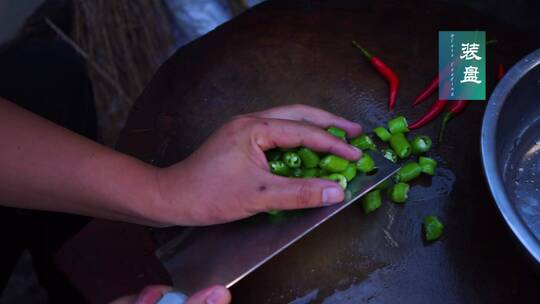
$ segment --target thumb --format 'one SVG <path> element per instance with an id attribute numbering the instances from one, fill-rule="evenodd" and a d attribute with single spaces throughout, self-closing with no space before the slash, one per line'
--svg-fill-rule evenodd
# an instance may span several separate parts
<path id="1" fill-rule="evenodd" d="M 214 286 L 207 288 L 198 292 L 193 295 L 188 299 L 187 304 L 226 304 L 230 303 L 231 299 L 231 295 L 228 289 L 222 286 Z"/>
<path id="2" fill-rule="evenodd" d="M 338 203 L 344 201 L 344 192 L 337 182 L 327 180 L 314 178 L 310 179 L 287 178 L 274 175 L 271 175 L 267 192 L 266 207 L 271 210 L 278 210 L 297 209 L 317 207 Z"/>

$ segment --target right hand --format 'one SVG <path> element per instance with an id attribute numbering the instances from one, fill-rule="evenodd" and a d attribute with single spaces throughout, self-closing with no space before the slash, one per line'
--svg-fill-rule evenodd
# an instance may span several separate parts
<path id="1" fill-rule="evenodd" d="M 168 292 L 172 290 L 171 287 L 162 285 L 152 285 L 144 288 L 139 294 L 125 296 L 108 303 L 111 304 L 157 304 L 163 296 Z M 231 300 L 230 292 L 225 287 L 216 285 L 216 286 L 209 287 L 194 294 L 189 298 L 185 304 L 229 304 Z"/>

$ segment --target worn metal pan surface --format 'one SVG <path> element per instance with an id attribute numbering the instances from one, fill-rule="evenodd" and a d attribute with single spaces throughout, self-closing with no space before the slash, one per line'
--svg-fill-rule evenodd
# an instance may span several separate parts
<path id="1" fill-rule="evenodd" d="M 490 188 L 502 216 L 515 235 L 538 264 L 540 261 L 540 49 L 520 60 L 502 79 L 491 96 L 483 120 L 481 143 L 482 155 L 485 174 Z"/>

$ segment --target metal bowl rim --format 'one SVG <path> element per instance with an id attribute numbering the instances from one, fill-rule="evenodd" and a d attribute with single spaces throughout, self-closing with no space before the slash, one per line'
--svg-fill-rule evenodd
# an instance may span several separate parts
<path id="1" fill-rule="evenodd" d="M 483 119 L 481 134 L 481 150 L 484 173 L 497 206 L 506 223 L 521 243 L 535 260 L 540 264 L 540 243 L 526 224 L 518 214 L 515 208 L 507 194 L 505 189 L 501 171 L 498 165 L 495 151 L 497 127 L 501 111 L 508 96 L 512 91 L 515 85 L 528 73 L 533 69 L 540 64 L 540 48 L 522 59 L 507 72 L 496 87 L 489 99 Z"/>

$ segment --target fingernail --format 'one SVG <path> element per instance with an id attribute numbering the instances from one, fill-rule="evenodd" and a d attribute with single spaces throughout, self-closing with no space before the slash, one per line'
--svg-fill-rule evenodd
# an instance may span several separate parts
<path id="1" fill-rule="evenodd" d="M 157 302 L 159 303 L 182 303 L 186 302 L 187 298 L 187 296 L 182 293 L 177 291 L 172 291 L 174 292 L 168 292 L 164 294 L 162 298 Z"/>
<path id="2" fill-rule="evenodd" d="M 327 205 L 340 202 L 342 199 L 342 189 L 338 187 L 328 187 L 323 189 L 322 197 L 322 201 L 323 205 Z"/>
<path id="3" fill-rule="evenodd" d="M 226 291 L 222 288 L 216 288 L 210 293 L 206 299 L 205 303 L 208 304 L 220 304 L 224 302 L 223 300 L 226 299 L 227 295 Z"/>
<path id="4" fill-rule="evenodd" d="M 356 147 L 351 145 L 352 149 L 360 153 L 360 157 L 362 154 L 362 150 Z"/>

